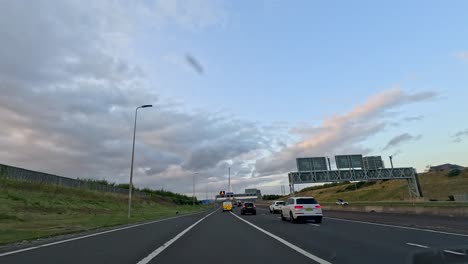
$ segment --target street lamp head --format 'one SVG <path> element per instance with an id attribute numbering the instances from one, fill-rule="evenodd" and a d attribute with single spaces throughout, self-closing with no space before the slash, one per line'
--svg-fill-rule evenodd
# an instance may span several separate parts
<path id="1" fill-rule="evenodd" d="M 153 105 L 149 104 L 148 105 L 144 105 L 140 106 L 142 108 L 153 107 Z"/>

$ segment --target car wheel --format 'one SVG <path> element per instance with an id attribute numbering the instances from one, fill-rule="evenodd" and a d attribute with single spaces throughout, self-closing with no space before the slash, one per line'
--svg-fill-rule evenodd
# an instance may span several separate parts
<path id="1" fill-rule="evenodd" d="M 315 223 L 320 224 L 322 223 L 322 217 L 318 217 L 315 219 Z"/>
<path id="2" fill-rule="evenodd" d="M 274 213 L 274 212 L 271 208 L 270 211 L 269 209 L 270 213 Z"/>
<path id="3" fill-rule="evenodd" d="M 282 211 L 281 214 L 281 219 L 282 221 L 286 221 L 286 217 L 284 217 Z"/>
<path id="4" fill-rule="evenodd" d="M 290 211 L 290 222 L 292 223 L 296 223 L 296 219 L 294 219 L 293 215 Z"/>

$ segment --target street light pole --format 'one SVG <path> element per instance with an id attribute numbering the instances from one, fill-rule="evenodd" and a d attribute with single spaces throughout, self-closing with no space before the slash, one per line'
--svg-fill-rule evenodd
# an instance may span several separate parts
<path id="1" fill-rule="evenodd" d="M 143 105 L 138 107 L 137 107 L 135 111 L 134 128 L 133 140 L 132 151 L 131 164 L 130 173 L 129 188 L 128 207 L 128 218 L 132 217 L 131 216 L 131 210 L 132 190 L 132 185 L 133 171 L 134 155 L 135 141 L 136 131 L 137 113 L 139 108 L 145 108 L 152 107 L 152 105 Z"/>

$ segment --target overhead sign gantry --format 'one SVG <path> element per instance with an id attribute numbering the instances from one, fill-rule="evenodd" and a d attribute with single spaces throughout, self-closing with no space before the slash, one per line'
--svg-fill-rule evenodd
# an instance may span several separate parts
<path id="1" fill-rule="evenodd" d="M 304 158 L 298 158 L 296 161 L 298 167 L 298 171 L 288 173 L 289 184 L 291 194 L 294 195 L 294 184 L 318 183 L 352 181 L 386 180 L 399 179 L 406 179 L 408 182 L 411 196 L 422 197 L 422 194 L 417 174 L 415 169 L 411 167 L 393 168 L 389 168 L 365 169 L 362 155 L 339 155 L 334 157 L 335 159 L 338 170 L 327 170 L 326 165 L 325 168 L 319 166 L 315 167 L 312 165 L 314 160 L 326 160 L 326 157 Z M 309 165 L 304 165 L 306 160 L 309 160 Z M 308 168 L 310 170 L 304 170 Z"/>

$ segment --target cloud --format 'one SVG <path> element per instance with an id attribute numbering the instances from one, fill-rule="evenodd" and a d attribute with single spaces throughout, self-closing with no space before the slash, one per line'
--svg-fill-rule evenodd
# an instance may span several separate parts
<path id="1" fill-rule="evenodd" d="M 385 128 L 389 111 L 403 105 L 430 100 L 436 96 L 433 92 L 408 93 L 396 88 L 378 94 L 344 114 L 329 117 L 318 127 L 292 127 L 294 135 L 288 134 L 285 125 L 262 126 L 221 113 L 188 110 L 168 104 L 157 93 L 158 86 L 147 76 L 148 70 L 134 54 L 138 46 L 133 42 L 142 32 L 150 34 L 175 27 L 182 31 L 196 32 L 205 28 L 223 25 L 227 17 L 222 3 L 214 1 L 140 1 L 129 3 L 122 1 L 93 1 L 85 4 L 77 0 L 51 2 L 18 0 L 14 1 L 0 1 L 0 121 L 0 163 L 72 177 L 105 179 L 115 182 L 128 182 L 135 106 L 151 103 L 159 107 L 139 110 L 138 115 L 135 154 L 135 184 L 141 187 L 164 188 L 183 193 L 191 193 L 192 174 L 197 171 L 197 184 L 211 191 L 225 189 L 227 181 L 227 166 L 231 167 L 234 187 L 239 188 L 284 181 L 283 173 L 293 169 L 295 156 L 326 155 L 337 152 L 369 152 L 359 144 Z"/>
<path id="2" fill-rule="evenodd" d="M 207 11 L 216 13 L 219 9 L 209 7 L 210 3 L 205 1 L 192 1 L 186 7 L 179 1 L 174 12 L 166 8 L 170 3 L 162 1 L 152 5 L 141 2 L 131 3 L 108 1 L 94 1 L 85 5 L 80 1 L 41 2 L 17 1 L 0 1 L 0 57 L 0 122 L 2 126 L 0 133 L 0 163 L 29 168 L 70 177 L 91 178 L 104 178 L 114 182 L 128 182 L 135 106 L 152 103 L 158 108 L 139 109 L 135 151 L 135 181 L 138 186 L 165 187 L 174 191 L 190 193 L 192 172 L 200 170 L 199 181 L 218 189 L 217 183 L 223 182 L 226 170 L 225 163 L 230 161 L 240 172 L 250 175 L 252 165 L 242 161 L 243 157 L 250 156 L 271 144 L 263 129 L 252 123 L 218 113 L 195 111 L 183 111 L 165 104 L 154 91 L 155 85 L 146 79 L 146 69 L 138 64 L 132 54 L 135 48 L 132 42 L 141 26 L 139 14 L 152 17 L 161 22 L 159 29 L 171 23 L 183 27 L 192 25 L 198 30 L 218 23 L 217 16 L 204 17 Z"/>
<path id="3" fill-rule="evenodd" d="M 460 131 L 456 133 L 452 136 L 453 140 L 453 142 L 457 143 L 462 141 L 464 137 L 468 136 L 468 129 L 466 129 L 461 131 Z"/>
<path id="4" fill-rule="evenodd" d="M 228 20 L 228 16 L 226 9 L 225 2 L 217 0 L 208 1 L 200 0 L 156 0 L 150 8 L 146 9 L 146 15 L 154 20 L 154 26 L 159 27 L 163 26 L 168 23 L 174 23 L 181 28 L 192 32 L 196 32 L 202 29 L 211 27 L 224 26 Z"/>
<path id="5" fill-rule="evenodd" d="M 424 119 L 425 117 L 423 115 L 420 115 L 416 116 L 410 116 L 403 118 L 403 121 L 410 122 L 415 121 L 419 121 Z"/>
<path id="6" fill-rule="evenodd" d="M 460 52 L 456 54 L 456 58 L 461 59 L 459 60 L 467 61 L 468 59 L 468 51 L 463 51 L 461 52 Z"/>
<path id="7" fill-rule="evenodd" d="M 397 88 L 393 88 L 370 97 L 365 103 L 358 105 L 345 114 L 329 117 L 322 122 L 322 124 L 314 128 L 310 127 L 292 129 L 300 132 L 303 138 L 296 143 L 273 153 L 269 156 L 256 161 L 256 172 L 259 176 L 283 173 L 294 170 L 295 164 L 295 158 L 309 156 L 327 156 L 336 154 L 357 153 L 367 154 L 370 150 L 359 144 L 372 136 L 385 129 L 387 125 L 386 121 L 389 117 L 388 113 L 397 108 L 404 105 L 430 100 L 436 97 L 436 93 L 430 92 L 407 93 Z"/>
<path id="8" fill-rule="evenodd" d="M 416 141 L 420 139 L 421 139 L 422 135 L 414 136 L 413 136 L 408 133 L 403 133 L 391 139 L 383 149 L 383 150 L 387 150 L 391 148 L 402 144 L 403 143 L 411 141 Z"/>

